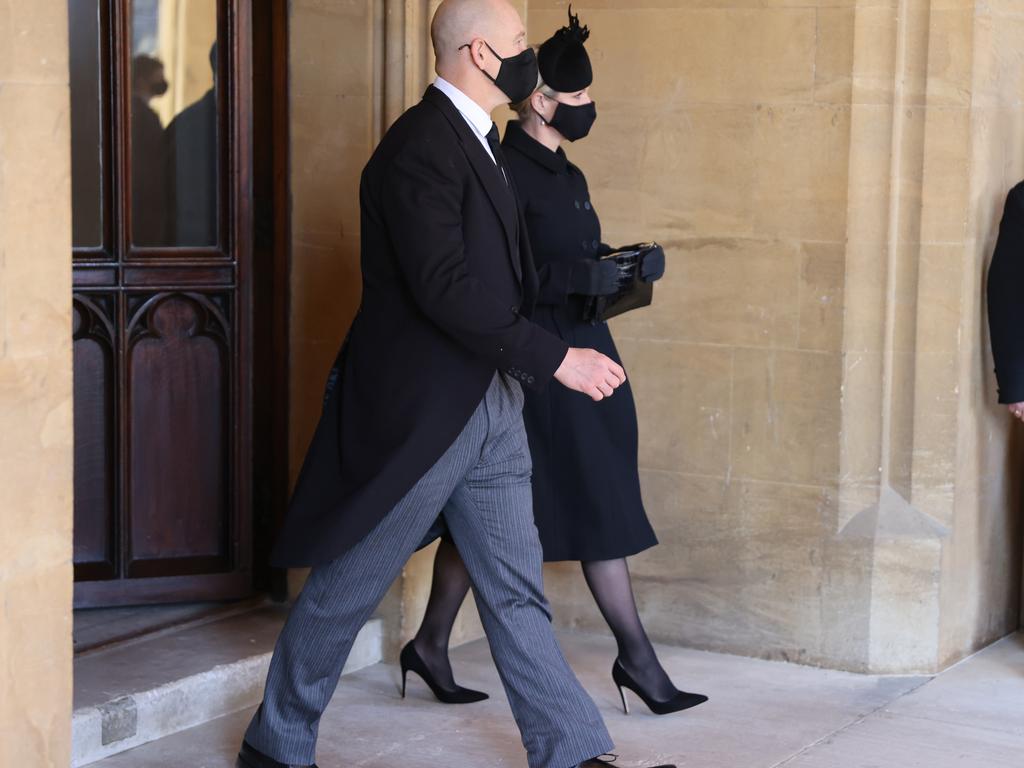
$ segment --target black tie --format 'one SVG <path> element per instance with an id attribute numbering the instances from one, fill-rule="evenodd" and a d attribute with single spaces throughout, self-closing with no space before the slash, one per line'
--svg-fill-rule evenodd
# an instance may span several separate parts
<path id="1" fill-rule="evenodd" d="M 507 185 L 509 184 L 507 169 L 500 142 L 498 129 L 496 124 L 492 123 L 492 127 L 486 137 L 495 161 Z"/>

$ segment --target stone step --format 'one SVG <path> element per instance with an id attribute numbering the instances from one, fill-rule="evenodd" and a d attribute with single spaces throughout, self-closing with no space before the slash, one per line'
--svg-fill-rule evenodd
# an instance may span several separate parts
<path id="1" fill-rule="evenodd" d="M 287 607 L 267 603 L 238 612 L 220 615 L 76 656 L 74 663 L 74 710 L 72 724 L 72 768 L 81 766 L 258 704 L 274 644 L 288 611 Z M 382 621 L 374 618 L 360 632 L 344 670 L 346 674 L 380 662 L 382 655 Z"/>

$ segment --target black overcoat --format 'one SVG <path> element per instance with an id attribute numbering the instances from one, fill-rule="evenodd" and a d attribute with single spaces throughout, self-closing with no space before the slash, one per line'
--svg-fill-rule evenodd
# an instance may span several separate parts
<path id="1" fill-rule="evenodd" d="M 447 97 L 431 85 L 421 102 L 402 115 L 386 134 L 363 171 L 360 187 L 362 302 L 336 363 L 337 380 L 329 386 L 322 414 L 306 456 L 271 561 L 278 566 L 312 565 L 334 559 L 362 540 L 452 444 L 480 402 L 496 370 L 507 371 L 532 389 L 544 389 L 568 351 L 568 344 L 525 317 L 536 298 L 537 282 L 524 226 L 512 192 L 475 134 Z"/>
<path id="2" fill-rule="evenodd" d="M 999 402 L 1005 404 L 1024 402 L 1024 181 L 1011 190 L 1006 201 L 997 243 L 988 274 L 988 310 L 991 341 L 999 392 Z"/>
<path id="3" fill-rule="evenodd" d="M 533 507 L 545 560 L 606 560 L 630 556 L 658 543 L 643 506 L 638 469 L 638 425 L 631 385 L 628 380 L 609 398 L 595 402 L 586 396 L 559 386 L 525 393 L 524 419 L 533 462 Z M 573 347 L 593 348 L 622 364 L 606 323 L 592 324 L 583 320 L 584 297 L 570 292 L 570 274 L 580 260 L 593 260 L 611 249 L 602 242 L 600 221 L 592 203 L 586 178 L 561 149 L 554 153 L 531 137 L 513 120 L 507 127 L 502 145 L 517 188 L 528 229 L 531 251 L 539 276 L 539 297 L 532 319 Z"/>

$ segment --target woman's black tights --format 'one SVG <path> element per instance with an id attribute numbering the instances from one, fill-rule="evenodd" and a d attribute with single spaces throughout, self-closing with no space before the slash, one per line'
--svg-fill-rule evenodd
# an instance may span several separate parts
<path id="1" fill-rule="evenodd" d="M 614 560 L 585 561 L 581 564 L 586 581 L 604 618 L 616 639 L 620 662 L 653 699 L 664 702 L 678 693 L 659 661 L 643 626 L 637 610 L 626 560 L 621 558 Z M 424 619 L 414 640 L 415 647 L 442 686 L 451 689 L 455 684 L 448 656 L 450 636 L 459 610 L 470 587 L 470 578 L 455 546 L 450 541 L 442 540 L 435 558 L 431 591 Z"/>

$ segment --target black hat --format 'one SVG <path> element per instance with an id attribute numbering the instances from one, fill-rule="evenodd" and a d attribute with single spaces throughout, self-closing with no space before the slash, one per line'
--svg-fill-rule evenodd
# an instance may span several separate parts
<path id="1" fill-rule="evenodd" d="M 578 15 L 572 15 L 570 4 L 569 9 L 569 26 L 561 29 L 539 47 L 538 63 L 541 76 L 545 84 L 557 92 L 568 93 L 582 90 L 590 86 L 593 80 L 591 63 L 584 45 L 590 34 L 587 26 L 580 27 Z"/>

